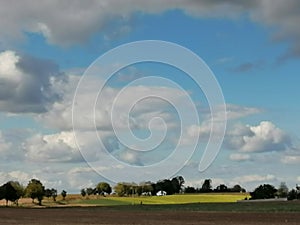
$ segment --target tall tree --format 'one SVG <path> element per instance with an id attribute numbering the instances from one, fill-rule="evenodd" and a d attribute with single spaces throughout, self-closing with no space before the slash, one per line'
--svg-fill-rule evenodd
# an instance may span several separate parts
<path id="1" fill-rule="evenodd" d="M 67 191 L 63 190 L 62 190 L 61 194 L 63 198 L 64 201 L 67 195 Z"/>
<path id="2" fill-rule="evenodd" d="M 38 200 L 38 204 L 40 205 L 42 204 L 42 200 L 45 195 L 45 188 L 39 180 L 35 179 L 31 179 L 28 184 L 25 191 L 27 196 L 33 199 L 32 200 L 34 203 L 34 199 L 37 198 Z"/>
<path id="3" fill-rule="evenodd" d="M 211 186 L 212 180 L 210 179 L 206 179 L 203 184 L 201 190 L 201 192 L 211 192 L 212 190 L 212 184 Z"/>

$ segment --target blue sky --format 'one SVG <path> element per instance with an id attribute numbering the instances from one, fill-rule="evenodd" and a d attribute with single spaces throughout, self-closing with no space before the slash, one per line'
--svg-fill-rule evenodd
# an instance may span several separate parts
<path id="1" fill-rule="evenodd" d="M 40 4 L 33 1 L 12 2 L 0 1 L 0 175 L 0 181 L 17 180 L 25 184 L 33 177 L 40 179 L 46 186 L 77 192 L 82 188 L 92 186 L 102 180 L 115 181 L 139 181 L 164 178 L 159 170 L 147 170 L 147 166 L 164 160 L 173 152 L 180 136 L 183 142 L 178 148 L 183 157 L 192 148 L 191 143 L 199 137 L 199 144 L 190 160 L 172 175 L 184 175 L 187 185 L 201 186 L 204 179 L 211 178 L 214 186 L 224 183 L 230 187 L 237 183 L 250 190 L 262 183 L 270 183 L 276 186 L 283 181 L 292 189 L 300 180 L 299 165 L 300 161 L 299 118 L 300 107 L 298 103 L 300 79 L 298 75 L 300 51 L 299 12 L 299 2 L 295 0 L 281 1 L 269 1 L 265 0 L 248 2 L 224 1 L 150 1 L 112 1 L 101 0 L 89 3 L 78 1 L 46 1 Z M 137 63 L 121 70 L 106 84 L 96 105 L 96 130 L 88 124 L 94 119 L 89 117 L 93 97 L 97 94 L 105 76 L 105 68 L 97 68 L 97 76 L 86 82 L 78 98 L 78 122 L 74 138 L 72 119 L 72 105 L 76 89 L 87 68 L 100 56 L 119 45 L 141 40 L 158 40 L 172 42 L 187 48 L 202 58 L 214 74 L 222 90 L 227 110 L 227 128 L 219 154 L 207 170 L 199 173 L 198 166 L 209 137 L 211 125 L 211 117 L 205 93 L 183 72 L 173 67 L 156 63 Z M 126 125 L 126 110 L 138 96 L 158 96 L 144 99 L 135 105 L 129 115 L 131 131 L 139 138 L 146 139 L 152 133 L 152 139 L 142 146 L 132 136 Z M 185 110 L 183 114 L 178 113 L 179 108 L 191 109 L 187 102 L 189 96 L 194 103 L 200 122 L 192 121 L 192 110 Z M 142 169 L 146 174 L 125 175 L 124 165 Z M 143 83 L 150 75 L 176 82 L 182 89 L 154 79 Z M 115 165 L 103 162 L 105 150 L 119 161 Z M 113 101 L 119 101 L 113 128 L 111 119 Z M 174 161 L 165 165 L 167 171 L 176 168 L 180 161 Z M 100 145 L 93 138 L 97 132 L 104 145 Z M 187 123 L 180 126 L 182 116 L 189 118 Z M 144 149 L 153 146 L 156 142 L 161 143 L 149 152 Z M 123 97 L 117 94 L 128 85 Z M 128 143 L 121 143 L 119 138 L 127 139 Z M 140 79 L 139 85 L 131 82 Z M 217 131 L 219 140 L 224 137 Z M 114 177 L 115 172 L 122 175 Z M 81 154 L 87 148 L 83 158 Z M 158 97 L 163 95 L 167 100 Z"/>

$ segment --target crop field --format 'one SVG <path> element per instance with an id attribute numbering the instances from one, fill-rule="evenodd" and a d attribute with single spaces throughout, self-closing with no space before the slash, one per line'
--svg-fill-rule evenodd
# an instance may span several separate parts
<path id="1" fill-rule="evenodd" d="M 86 199 L 75 199 L 72 203 L 85 204 L 89 204 L 105 206 L 116 205 L 136 205 L 140 204 L 149 205 L 181 204 L 196 203 L 216 203 L 235 202 L 239 200 L 243 200 L 245 197 L 249 197 L 248 194 L 189 194 L 185 194 L 183 195 L 170 195 L 166 196 L 138 197 L 102 197 Z"/>

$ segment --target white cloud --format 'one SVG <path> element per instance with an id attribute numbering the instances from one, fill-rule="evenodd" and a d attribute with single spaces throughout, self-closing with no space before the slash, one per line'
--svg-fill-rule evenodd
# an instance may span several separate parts
<path id="1" fill-rule="evenodd" d="M 237 153 L 235 154 L 231 154 L 230 156 L 230 160 L 235 161 L 246 161 L 250 159 L 251 158 L 249 154 L 241 154 Z"/>
<path id="2" fill-rule="evenodd" d="M 226 144 L 228 148 L 233 149 L 239 150 L 241 152 L 256 152 L 277 151 L 284 150 L 292 143 L 289 137 L 284 131 L 277 127 L 272 123 L 268 121 L 262 121 L 259 125 L 255 126 L 251 126 L 249 125 L 245 126 L 241 125 L 236 126 L 235 128 L 227 133 L 226 140 Z"/>
<path id="3" fill-rule="evenodd" d="M 261 182 L 267 182 L 276 180 L 276 177 L 274 175 L 270 174 L 264 175 L 253 174 L 251 175 L 246 175 L 238 177 L 233 178 L 233 182 L 244 184 L 244 183 Z"/>
<path id="4" fill-rule="evenodd" d="M 30 138 L 26 140 L 26 142 L 22 145 L 25 151 L 25 155 L 28 160 L 40 162 L 74 162 L 83 161 L 79 151 L 77 149 L 76 144 L 73 133 L 69 132 L 62 132 L 57 134 L 45 135 L 37 134 Z"/>
<path id="5" fill-rule="evenodd" d="M 300 175 L 298 178 L 297 176 L 297 181 L 300 182 Z"/>
<path id="6" fill-rule="evenodd" d="M 263 110 L 256 108 L 252 107 L 238 106 L 240 105 L 227 104 L 226 107 L 227 118 L 228 120 L 232 120 L 241 118 L 256 114 L 263 112 L 261 111 Z"/>
<path id="7" fill-rule="evenodd" d="M 184 143 L 188 144 L 189 142 L 190 144 L 190 138 L 196 138 L 199 136 L 201 141 L 207 141 L 211 133 L 212 127 L 212 120 L 210 112 L 209 111 L 204 113 L 208 114 L 206 115 L 204 121 L 199 125 L 193 124 L 186 128 L 186 130 L 183 135 L 184 139 Z M 226 107 L 226 117 L 227 121 L 234 120 L 241 118 L 246 117 L 250 115 L 256 114 L 261 112 L 261 110 L 257 108 L 241 106 L 230 104 L 228 104 L 224 107 Z M 223 112 L 222 111 L 224 106 L 220 106 L 216 113 L 213 117 L 214 126 L 216 130 L 216 134 L 217 134 L 216 138 L 222 138 L 224 134 L 223 132 L 222 125 L 223 116 Z"/>
<path id="8" fill-rule="evenodd" d="M 290 56 L 295 55 L 299 56 L 300 52 L 300 44 L 299 40 L 300 34 L 298 27 L 300 18 L 299 14 L 300 3 L 296 0 L 289 0 L 283 2 L 279 0 L 245 1 L 209 1 L 205 0 L 201 1 L 169 0 L 162 1 L 156 0 L 152 1 L 128 0 L 107 0 L 88 2 L 88 3 L 76 0 L 71 4 L 67 1 L 52 0 L 37 3 L 31 0 L 27 0 L 20 2 L 12 2 L 9 4 L 3 3 L 0 9 L 0 35 L 4 43 L 12 39 L 14 40 L 19 39 L 23 36 L 23 31 L 35 32 L 44 35 L 49 43 L 64 45 L 68 45 L 86 41 L 91 35 L 100 30 L 106 30 L 105 38 L 110 39 L 131 31 L 131 16 L 134 12 L 141 11 L 145 13 L 159 13 L 167 10 L 178 9 L 183 10 L 186 14 L 199 17 L 207 17 L 236 19 L 241 15 L 250 15 L 250 19 L 268 26 L 277 28 L 277 39 L 286 39 L 292 41 Z M 113 31 L 107 28 L 114 27 Z"/>

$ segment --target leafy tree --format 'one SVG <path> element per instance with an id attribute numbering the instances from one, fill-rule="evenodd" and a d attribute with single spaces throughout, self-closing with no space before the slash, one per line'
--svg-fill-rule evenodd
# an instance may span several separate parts
<path id="1" fill-rule="evenodd" d="M 87 188 L 86 190 L 86 194 L 89 196 L 95 193 L 93 192 L 96 191 L 92 188 Z"/>
<path id="2" fill-rule="evenodd" d="M 275 198 L 275 195 L 277 191 L 277 189 L 273 186 L 269 184 L 265 184 L 257 187 L 254 191 L 250 193 L 251 197 L 251 199 L 268 199 Z"/>
<path id="3" fill-rule="evenodd" d="M 64 201 L 67 195 L 67 192 L 64 190 L 62 190 L 61 194 L 63 198 Z"/>
<path id="4" fill-rule="evenodd" d="M 181 187 L 178 179 L 177 178 L 173 178 L 171 181 L 173 191 L 172 189 L 172 193 L 179 193 L 181 189 Z"/>
<path id="5" fill-rule="evenodd" d="M 103 194 L 104 195 L 105 193 L 110 194 L 112 192 L 112 188 L 111 187 L 108 183 L 104 182 L 100 182 L 96 187 L 96 189 L 99 194 Z"/>
<path id="6" fill-rule="evenodd" d="M 168 179 L 163 179 L 165 180 L 161 180 L 156 183 L 156 191 L 164 191 L 169 195 L 171 195 L 175 193 L 174 190 L 172 181 L 171 181 Z"/>
<path id="7" fill-rule="evenodd" d="M 24 188 L 18 182 L 14 181 L 9 181 L 0 187 L 0 199 L 5 199 L 6 201 L 6 206 L 8 205 L 8 201 L 10 201 L 16 203 L 18 206 L 18 200 L 23 196 L 24 192 Z"/>
<path id="8" fill-rule="evenodd" d="M 245 192 L 247 191 L 238 184 L 234 185 L 231 189 L 231 192 Z"/>
<path id="9" fill-rule="evenodd" d="M 46 189 L 45 192 L 45 196 L 48 198 L 52 197 L 54 202 L 55 201 L 56 201 L 57 194 L 57 190 L 53 188 L 51 189 Z"/>
<path id="10" fill-rule="evenodd" d="M 85 197 L 86 195 L 87 194 L 85 189 L 81 189 L 81 193 L 82 197 Z"/>
<path id="11" fill-rule="evenodd" d="M 121 197 L 125 195 L 126 194 L 126 190 L 124 189 L 126 189 L 124 184 L 122 183 L 118 183 L 114 188 L 114 189 L 118 196 L 122 196 Z"/>
<path id="12" fill-rule="evenodd" d="M 282 198 L 286 198 L 288 195 L 289 191 L 287 186 L 285 182 L 281 182 L 278 189 L 277 193 L 278 197 Z"/>
<path id="13" fill-rule="evenodd" d="M 38 200 L 38 204 L 41 205 L 43 197 L 45 196 L 45 189 L 41 182 L 39 180 L 35 179 L 31 179 L 28 184 L 25 191 L 27 196 L 30 196 L 28 197 L 32 198 L 32 202 L 34 202 L 34 199 L 37 198 Z"/>
<path id="14" fill-rule="evenodd" d="M 124 183 L 118 183 L 114 188 L 114 189 L 118 196 L 128 196 L 138 194 L 138 185 L 134 183 L 126 183 L 122 182 Z"/>
<path id="15" fill-rule="evenodd" d="M 216 187 L 215 192 L 228 192 L 228 187 L 224 184 L 220 184 L 220 185 Z"/>
<path id="16" fill-rule="evenodd" d="M 211 192 L 212 190 L 212 184 L 211 186 L 212 180 L 210 179 L 206 179 L 203 184 L 201 190 L 201 192 Z"/>
<path id="17" fill-rule="evenodd" d="M 289 192 L 287 196 L 287 200 L 291 200 L 300 199 L 300 196 L 295 189 L 293 189 L 290 191 Z"/>

